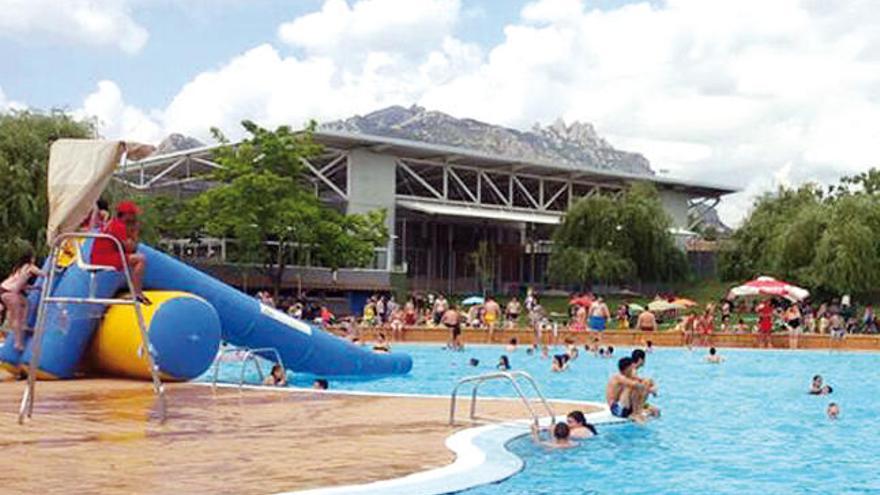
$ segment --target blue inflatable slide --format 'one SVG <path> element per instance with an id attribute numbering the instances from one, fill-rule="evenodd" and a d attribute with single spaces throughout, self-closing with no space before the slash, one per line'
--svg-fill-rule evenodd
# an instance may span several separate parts
<path id="1" fill-rule="evenodd" d="M 143 307 L 148 334 L 163 379 L 188 380 L 200 375 L 213 363 L 221 341 L 247 348 L 272 348 L 277 350 L 288 370 L 326 377 L 366 377 L 405 374 L 411 370 L 413 360 L 406 354 L 379 354 L 335 336 L 303 321 L 295 319 L 178 260 L 145 245 L 140 245 L 139 250 L 147 259 L 144 287 L 154 304 Z M 51 304 L 47 306 L 46 325 L 38 377 L 46 379 L 70 378 L 83 369 L 113 375 L 146 379 L 149 375 L 132 306 L 104 306 L 83 304 Z M 91 274 L 77 264 L 71 264 L 56 278 L 53 296 L 86 297 L 91 286 L 96 297 L 112 297 L 126 287 L 119 272 L 102 272 Z M 0 350 L 0 366 L 16 372 L 25 368 L 30 361 L 33 343 L 29 341 L 24 352 L 15 351 L 12 338 L 7 338 Z M 31 292 L 29 324 L 34 325 L 38 294 Z"/>

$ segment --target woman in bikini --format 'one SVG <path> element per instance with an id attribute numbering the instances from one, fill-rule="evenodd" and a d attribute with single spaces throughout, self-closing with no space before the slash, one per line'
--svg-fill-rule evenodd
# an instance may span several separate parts
<path id="1" fill-rule="evenodd" d="M 24 351 L 24 326 L 28 311 L 28 304 L 25 292 L 29 287 L 28 282 L 32 276 L 42 276 L 43 274 L 35 264 L 35 260 L 33 254 L 29 252 L 24 255 L 16 262 L 10 275 L 0 285 L 0 298 L 7 311 L 7 320 L 14 333 L 14 346 L 17 351 Z"/>

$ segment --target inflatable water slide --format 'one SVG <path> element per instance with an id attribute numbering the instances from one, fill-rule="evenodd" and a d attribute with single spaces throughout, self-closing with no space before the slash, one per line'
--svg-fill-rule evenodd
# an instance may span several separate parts
<path id="1" fill-rule="evenodd" d="M 164 380 L 182 381 L 194 379 L 206 371 L 214 361 L 222 342 L 252 349 L 275 348 L 288 370 L 324 377 L 367 377 L 408 373 L 413 365 L 410 356 L 402 354 L 378 354 L 333 335 L 303 321 L 295 319 L 168 255 L 142 244 L 138 249 L 147 259 L 144 287 L 153 304 L 142 307 L 148 335 L 161 376 Z M 50 303 L 46 305 L 46 325 L 37 379 L 64 379 L 87 374 L 124 377 L 149 380 L 151 375 L 134 308 L 129 305 L 114 305 Z M 126 286 L 123 275 L 115 271 L 90 271 L 84 263 L 73 262 L 57 275 L 51 293 L 53 297 L 118 297 Z M 30 362 L 34 344 L 30 337 L 23 352 L 16 351 L 11 335 L 0 349 L 0 366 L 13 372 L 25 370 Z M 34 325 L 39 299 L 39 290 L 30 293 L 29 325 Z M 85 253 L 90 250 L 87 242 L 79 251 Z"/>

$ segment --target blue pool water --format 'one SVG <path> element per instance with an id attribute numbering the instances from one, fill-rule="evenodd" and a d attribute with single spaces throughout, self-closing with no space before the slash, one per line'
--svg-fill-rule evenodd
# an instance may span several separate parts
<path id="1" fill-rule="evenodd" d="M 468 495 L 503 493 L 507 495 L 588 493 L 603 494 L 656 494 L 701 493 L 738 494 L 880 494 L 880 393 L 879 354 L 851 353 L 721 350 L 727 361 L 720 365 L 705 364 L 701 350 L 659 349 L 650 354 L 642 375 L 653 377 L 660 385 L 660 396 L 651 401 L 663 409 L 663 417 L 643 427 L 632 425 L 602 427 L 598 437 L 568 451 L 548 451 L 525 437 L 512 441 L 508 447 L 525 460 L 525 470 L 502 483 L 471 489 Z M 412 354 L 415 368 L 409 376 L 357 382 L 331 382 L 331 388 L 367 391 L 448 395 L 456 380 L 463 376 L 491 371 L 504 348 L 472 345 L 465 353 L 451 353 L 429 345 L 398 345 L 394 349 Z M 548 397 L 603 401 L 605 381 L 616 368 L 616 360 L 604 360 L 584 353 L 565 373 L 551 373 L 548 360 L 526 355 L 524 347 L 509 354 L 513 368 L 528 371 L 536 377 Z M 834 389 L 832 396 L 818 397 L 806 394 L 812 375 L 821 373 Z M 832 422 L 825 417 L 825 408 L 831 400 L 841 404 L 841 419 Z M 509 388 L 500 383 L 485 385 L 485 395 L 513 395 Z M 477 369 L 466 364 L 472 356 L 481 360 Z M 308 377 L 293 384 L 309 386 Z M 618 349 L 619 358 L 630 349 Z"/>

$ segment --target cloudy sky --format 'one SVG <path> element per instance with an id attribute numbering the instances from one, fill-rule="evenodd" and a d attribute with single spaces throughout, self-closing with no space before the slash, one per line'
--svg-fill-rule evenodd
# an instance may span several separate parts
<path id="1" fill-rule="evenodd" d="M 236 137 L 241 119 L 249 118 L 268 126 L 344 117 L 395 104 L 417 104 L 456 115 L 521 128 L 557 119 L 589 121 L 615 146 L 645 154 L 655 168 L 673 176 L 727 184 L 744 190 L 722 203 L 722 218 L 734 223 L 741 219 L 754 195 L 782 184 L 829 180 L 876 165 L 880 137 L 880 13 L 875 0 L 502 0 L 185 0 L 0 0 L 0 108 L 61 108 L 100 120 L 102 135 L 155 142 L 172 131 L 206 138 L 212 125 Z"/>

